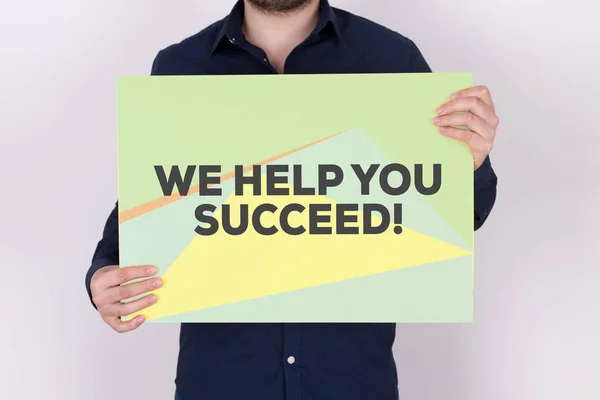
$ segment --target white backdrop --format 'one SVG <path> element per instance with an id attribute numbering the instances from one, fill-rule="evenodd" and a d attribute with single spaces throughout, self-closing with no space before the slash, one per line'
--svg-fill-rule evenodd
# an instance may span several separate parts
<path id="1" fill-rule="evenodd" d="M 600 6 L 596 0 L 403 0 L 335 1 L 331 3 L 386 25 L 415 40 L 435 71 L 473 71 L 477 83 L 490 86 L 502 121 L 492 159 L 500 180 L 497 206 L 484 228 L 476 234 L 476 322 L 468 325 L 425 325 L 399 326 L 396 349 L 402 400 L 596 400 L 600 398 L 600 239 L 600 171 L 599 95 Z M 147 74 L 157 50 L 197 32 L 229 11 L 234 1 L 188 0 L 166 1 L 0 0 L 0 163 L 2 180 L 0 206 L 1 319 L 0 340 L 0 398 L 38 400 L 172 399 L 178 326 L 147 326 L 131 334 L 117 335 L 102 323 L 89 304 L 84 287 L 84 274 L 106 218 L 116 198 L 115 112 L 116 76 Z"/>

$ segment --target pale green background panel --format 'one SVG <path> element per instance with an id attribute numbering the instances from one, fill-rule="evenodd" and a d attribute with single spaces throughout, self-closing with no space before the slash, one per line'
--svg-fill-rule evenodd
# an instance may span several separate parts
<path id="1" fill-rule="evenodd" d="M 414 190 L 399 198 L 387 196 L 375 185 L 370 197 L 361 197 L 358 182 L 354 179 L 331 191 L 330 198 L 342 202 L 377 202 L 388 206 L 397 201 L 405 204 L 404 225 L 461 247 L 471 248 L 473 229 L 473 168 L 471 155 L 465 144 L 442 136 L 432 122 L 437 106 L 448 100 L 450 93 L 470 85 L 470 74 L 427 74 L 391 75 L 340 75 L 135 77 L 119 79 L 119 210 L 126 210 L 163 196 L 153 166 L 159 164 L 169 169 L 172 165 L 220 164 L 224 173 L 232 171 L 236 164 L 250 165 L 344 131 L 348 132 L 274 162 L 280 164 L 302 163 L 308 183 L 314 183 L 315 166 L 320 163 L 340 164 L 349 179 L 352 175 L 350 164 L 401 162 L 412 169 L 414 163 L 423 163 L 427 172 L 435 162 L 443 165 L 443 189 L 432 197 L 419 196 Z M 396 321 L 469 321 L 472 313 L 472 256 L 250 301 L 172 317 L 171 320 L 224 321 L 251 319 L 257 321 L 314 320 L 329 321 L 360 320 L 377 322 Z M 125 264 L 160 264 L 161 275 L 193 238 L 194 207 L 204 201 L 196 193 L 186 198 L 122 224 L 121 252 Z M 225 199 L 214 199 L 217 206 Z"/>
<path id="2" fill-rule="evenodd" d="M 206 322 L 349 322 L 355 321 L 370 322 L 422 322 L 453 323 L 472 322 L 473 316 L 472 273 L 472 255 L 369 276 L 261 298 L 153 320 L 152 322 L 179 322 L 183 321 Z"/>
<path id="3" fill-rule="evenodd" d="M 234 164 L 251 164 L 336 133 L 360 126 L 391 160 L 404 163 L 443 163 L 445 180 L 453 185 L 429 200 L 467 243 L 472 243 L 472 224 L 467 226 L 463 221 L 471 221 L 473 217 L 472 198 L 472 158 L 466 145 L 442 136 L 431 122 L 437 106 L 447 101 L 454 91 L 470 86 L 472 75 L 464 73 L 421 74 L 302 75 L 266 76 L 259 75 L 219 76 L 123 77 L 119 79 L 118 96 L 119 114 L 118 129 L 127 135 L 119 135 L 119 210 L 125 210 L 162 196 L 154 171 L 153 165 L 222 164 L 224 171 L 232 170 Z M 416 150 L 408 154 L 402 150 L 403 145 Z"/>

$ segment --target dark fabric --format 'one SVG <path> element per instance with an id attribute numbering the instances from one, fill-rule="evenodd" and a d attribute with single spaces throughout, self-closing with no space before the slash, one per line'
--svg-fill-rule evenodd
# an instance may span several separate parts
<path id="1" fill-rule="evenodd" d="M 177 391 L 184 400 L 233 400 L 246 399 L 269 400 L 393 400 L 397 398 L 397 375 L 392 350 L 395 334 L 395 324 L 329 324 L 317 323 L 309 324 L 279 323 L 259 324 L 230 323 L 226 324 L 182 324 L 180 334 L 180 350 L 176 377 Z M 431 71 L 421 52 L 410 39 L 368 20 L 330 6 L 327 1 L 321 1 L 321 16 L 317 27 L 307 40 L 293 51 L 286 61 L 284 74 L 343 73 L 418 73 Z M 262 50 L 245 41 L 241 29 L 243 14 L 243 1 L 239 1 L 228 16 L 190 37 L 158 52 L 152 67 L 152 75 L 271 74 L 276 74 Z M 497 180 L 489 159 L 475 172 L 474 226 L 477 230 L 484 224 L 495 202 Z M 116 205 L 109 216 L 86 277 L 88 294 L 90 278 L 97 269 L 110 264 L 119 264 L 117 210 Z M 294 364 L 286 362 L 289 356 L 295 356 Z"/>

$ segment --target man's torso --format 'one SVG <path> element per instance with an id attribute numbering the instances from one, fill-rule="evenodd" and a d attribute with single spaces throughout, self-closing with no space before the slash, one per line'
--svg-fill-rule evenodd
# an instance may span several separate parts
<path id="1" fill-rule="evenodd" d="M 183 400 L 210 399 L 311 400 L 331 399 L 358 400 L 394 400 L 397 395 L 397 376 L 392 350 L 395 334 L 395 324 L 183 324 L 181 328 L 179 357 L 176 382 L 178 392 Z M 346 12 L 331 8 L 327 2 L 322 2 L 321 17 L 314 33 L 287 57 L 284 74 L 387 73 L 430 72 L 429 67 L 413 42 L 397 33 Z M 238 3 L 227 18 L 212 25 L 197 34 L 163 50 L 157 55 L 152 68 L 152 75 L 201 75 L 276 74 L 264 51 L 245 41 L 241 32 L 242 4 Z M 314 96 L 328 96 L 327 92 L 318 92 Z"/>

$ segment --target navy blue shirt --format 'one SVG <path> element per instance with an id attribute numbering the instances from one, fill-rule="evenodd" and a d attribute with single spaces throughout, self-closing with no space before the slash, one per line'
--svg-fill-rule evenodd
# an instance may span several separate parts
<path id="1" fill-rule="evenodd" d="M 244 324 L 240 323 L 196 324 L 182 324 L 180 332 L 180 350 L 176 375 L 177 391 L 183 400 L 238 400 L 245 399 L 268 400 L 392 400 L 397 398 L 397 375 L 392 349 L 395 336 L 395 324 L 348 324 L 344 323 L 282 324 Z M 432 72 L 415 43 L 406 37 L 368 20 L 330 6 L 326 0 L 321 0 L 320 21 L 310 36 L 290 54 L 285 63 L 284 74 L 349 73 L 399 73 Z M 264 51 L 245 40 L 241 29 L 244 9 L 243 1 L 239 1 L 228 16 L 186 39 L 159 51 L 152 66 L 152 75 L 274 74 L 278 73 L 270 64 Z M 479 229 L 488 217 L 496 199 L 496 177 L 488 157 L 475 174 L 474 228 Z M 98 268 L 119 263 L 117 206 L 115 206 L 106 223 L 102 238 L 98 244 L 86 278 L 86 285 L 89 294 L 91 277 Z"/>

